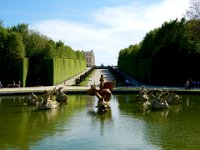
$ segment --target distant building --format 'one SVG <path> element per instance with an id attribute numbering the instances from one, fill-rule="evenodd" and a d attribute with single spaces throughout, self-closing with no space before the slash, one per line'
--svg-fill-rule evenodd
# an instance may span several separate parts
<path id="1" fill-rule="evenodd" d="M 93 51 L 93 50 L 89 51 L 84 51 L 85 56 L 87 63 L 87 67 L 91 67 L 95 66 L 95 57 Z"/>

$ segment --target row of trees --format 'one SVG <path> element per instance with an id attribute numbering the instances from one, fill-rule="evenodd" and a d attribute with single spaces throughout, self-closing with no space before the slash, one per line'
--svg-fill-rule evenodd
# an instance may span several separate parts
<path id="1" fill-rule="evenodd" d="M 197 10 L 196 4 L 200 1 L 191 1 L 191 7 L 186 13 L 187 20 L 183 17 L 180 21 L 178 19 L 163 23 L 161 27 L 155 29 L 147 33 L 144 38 L 139 44 L 131 45 L 127 48 L 122 49 L 119 53 L 118 61 L 118 65 L 119 69 L 123 70 L 134 77 L 138 78 L 139 80 L 143 80 L 143 82 L 155 84 L 177 84 L 182 83 L 188 78 L 195 78 L 199 80 L 200 73 L 199 75 L 193 67 L 200 65 L 200 14 L 194 13 L 193 9 Z M 141 74 L 137 76 L 138 67 L 142 67 L 140 59 L 144 62 L 149 62 L 146 65 L 147 70 L 143 70 Z M 142 73 L 148 75 L 142 79 L 140 77 Z M 147 59 L 149 61 L 143 61 Z"/>
<path id="2" fill-rule="evenodd" d="M 28 24 L 18 24 L 18 25 L 6 28 L 3 26 L 3 22 L 1 20 L 0 25 L 0 71 L 1 69 L 0 77 L 0 81 L 5 85 L 20 80 L 23 86 L 48 85 L 54 85 L 64 81 L 81 72 L 86 68 L 86 61 L 85 57 L 84 52 L 79 50 L 75 51 L 69 46 L 67 46 L 61 41 L 56 42 L 49 38 L 34 31 L 28 29 Z"/>
<path id="3" fill-rule="evenodd" d="M 175 20 L 169 22 L 165 22 L 160 28 L 157 28 L 147 33 L 142 42 L 138 43 L 140 44 L 131 45 L 127 48 L 121 50 L 119 53 L 118 61 L 124 60 L 128 57 L 135 58 L 152 58 L 164 56 L 172 58 L 173 57 L 180 58 L 178 57 L 198 56 L 200 52 L 200 20 L 193 20 L 187 21 L 183 18 L 181 21 Z"/>
<path id="4" fill-rule="evenodd" d="M 7 28 L 3 27 L 3 23 L 1 20 L 0 25 L 0 57 L 9 58 L 23 58 L 25 57 L 35 59 L 50 58 L 81 59 L 85 59 L 84 53 L 80 51 L 75 51 L 69 46 L 63 45 L 65 44 L 61 41 L 56 42 L 45 36 L 39 33 L 28 29 L 28 25 L 26 24 L 18 24 L 18 25 Z"/>

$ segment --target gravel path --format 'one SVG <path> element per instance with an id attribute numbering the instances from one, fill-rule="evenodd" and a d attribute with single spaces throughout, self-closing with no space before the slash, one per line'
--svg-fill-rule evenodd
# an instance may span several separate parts
<path id="1" fill-rule="evenodd" d="M 93 85 L 95 83 L 98 87 L 100 83 L 101 82 L 99 81 L 102 74 L 104 77 L 104 82 L 109 81 L 115 80 L 114 79 L 114 77 L 113 76 L 108 69 L 95 69 L 91 78 L 89 79 L 88 86 Z"/>

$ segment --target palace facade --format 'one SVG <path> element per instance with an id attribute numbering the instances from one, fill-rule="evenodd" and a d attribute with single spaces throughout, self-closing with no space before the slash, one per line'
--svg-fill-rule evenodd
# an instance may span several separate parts
<path id="1" fill-rule="evenodd" d="M 84 51 L 85 56 L 87 64 L 87 67 L 91 67 L 95 66 L 95 57 L 93 51 L 93 50 L 89 51 Z"/>

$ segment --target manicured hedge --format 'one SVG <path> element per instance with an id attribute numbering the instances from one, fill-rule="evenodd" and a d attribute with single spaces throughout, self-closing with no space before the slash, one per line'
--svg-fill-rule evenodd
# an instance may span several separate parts
<path id="1" fill-rule="evenodd" d="M 190 79 L 192 76 L 193 78 L 192 79 L 198 79 L 200 75 L 200 74 L 197 70 L 190 66 L 199 66 L 200 64 L 200 63 L 199 59 L 193 59 L 193 61 L 190 61 L 187 59 L 160 58 L 158 59 L 136 59 L 128 60 L 127 58 L 127 62 L 129 62 L 129 64 L 121 64 L 119 68 L 136 79 L 145 83 L 153 85 L 183 85 L 186 79 Z"/>
<path id="2" fill-rule="evenodd" d="M 1 69 L 0 76 L 0 80 L 2 83 L 4 87 L 8 85 L 6 84 L 10 84 L 13 83 L 14 80 L 16 83 L 17 84 L 19 80 L 21 82 L 22 86 L 25 86 L 28 72 L 28 59 L 26 58 L 16 58 L 14 59 L 0 59 L 0 71 Z"/>
<path id="3" fill-rule="evenodd" d="M 136 79 L 137 79 L 143 82 L 149 81 L 149 83 L 150 83 L 152 79 L 151 78 L 151 71 L 152 63 L 151 59 L 127 59 L 125 64 L 121 64 L 119 68 L 123 68 L 123 72 L 124 71 Z"/>
<path id="4" fill-rule="evenodd" d="M 6 84 L 12 84 L 14 80 L 17 84 L 19 80 L 20 82 L 21 80 L 22 86 L 27 86 L 48 85 L 54 85 L 62 82 L 72 77 L 85 70 L 86 68 L 86 62 L 85 60 L 65 59 L 58 58 L 50 59 L 36 59 L 38 60 L 23 58 L 19 58 L 21 59 L 0 59 L 0 80 L 2 83 L 4 87 L 8 85 Z"/>
<path id="5" fill-rule="evenodd" d="M 65 59 L 59 58 L 56 58 L 52 59 L 46 59 L 34 60 L 30 60 L 30 64 L 28 78 L 27 86 L 46 85 L 54 85 L 63 82 L 68 79 L 72 77 L 85 70 L 86 68 L 86 62 L 85 60 Z"/>
<path id="6" fill-rule="evenodd" d="M 53 85 L 57 84 L 72 77 L 85 70 L 86 68 L 86 61 L 84 60 L 67 59 L 65 59 L 55 58 L 54 60 L 53 58 L 53 66 L 54 70 L 53 77 Z"/>

